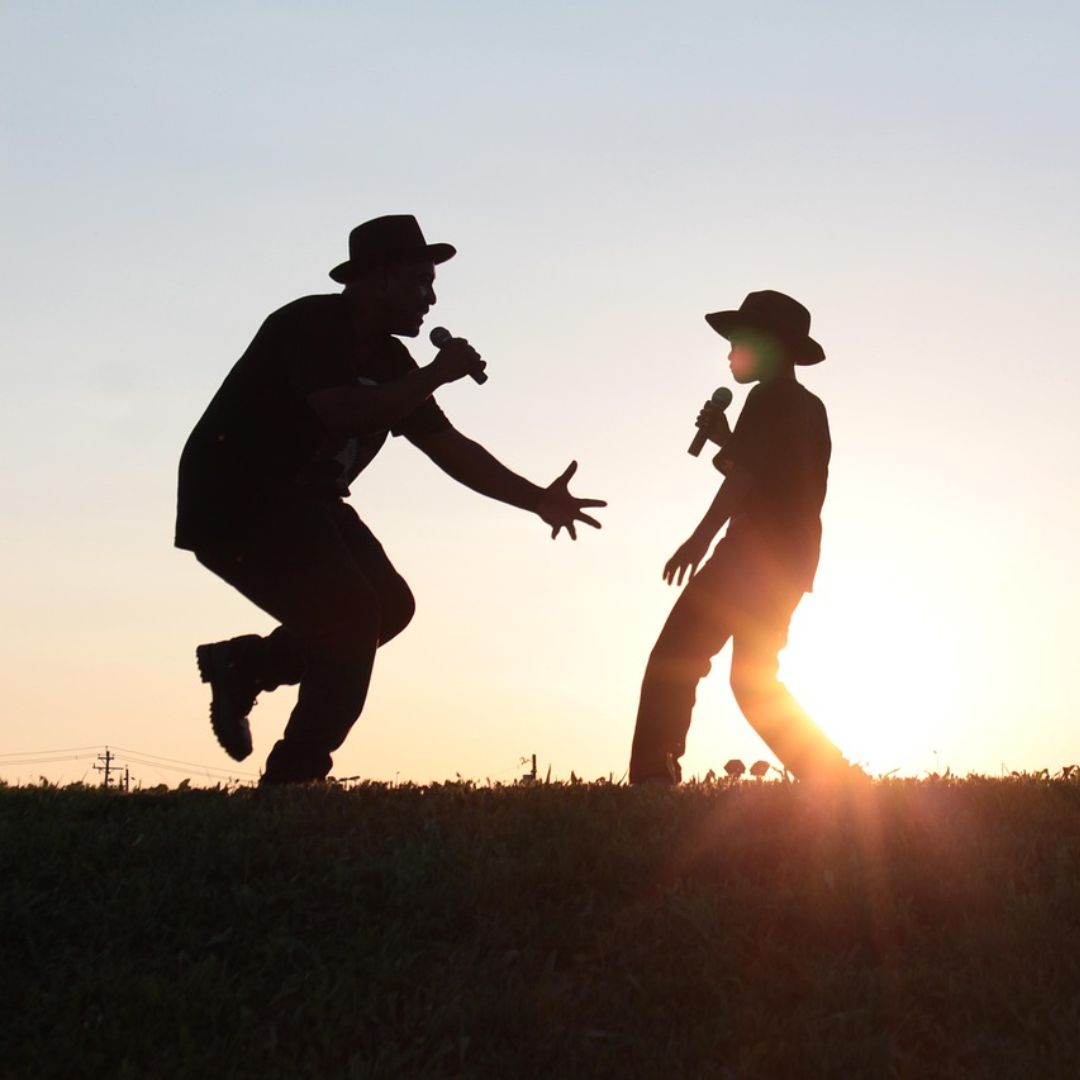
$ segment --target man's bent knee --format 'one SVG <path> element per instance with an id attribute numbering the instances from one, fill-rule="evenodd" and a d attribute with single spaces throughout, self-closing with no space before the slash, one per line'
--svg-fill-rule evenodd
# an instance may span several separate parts
<path id="1" fill-rule="evenodd" d="M 379 643 L 379 631 L 381 620 L 381 607 L 376 596 L 372 594 L 365 598 L 362 604 L 350 605 L 348 610 L 339 612 L 333 620 L 329 621 L 309 635 L 307 642 L 309 653 L 339 663 L 370 662 Z"/>
<path id="2" fill-rule="evenodd" d="M 396 586 L 390 594 L 382 598 L 379 638 L 379 645 L 385 644 L 402 632 L 412 620 L 416 608 L 415 599 L 407 583 L 399 576 Z"/>

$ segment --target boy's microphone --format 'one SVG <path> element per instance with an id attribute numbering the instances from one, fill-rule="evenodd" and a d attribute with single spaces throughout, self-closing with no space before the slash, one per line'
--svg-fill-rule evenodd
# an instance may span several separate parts
<path id="1" fill-rule="evenodd" d="M 711 404 L 719 408 L 722 413 L 731 403 L 733 399 L 732 391 L 726 387 L 716 388 L 711 398 Z M 708 439 L 707 430 L 703 427 L 698 429 L 688 449 L 688 453 L 693 456 L 699 456 Z"/>
<path id="2" fill-rule="evenodd" d="M 443 327 L 439 326 L 432 329 L 429 335 L 429 339 L 434 346 L 440 349 L 451 340 L 453 336 L 450 331 Z M 470 377 L 478 384 L 482 384 L 487 381 L 488 377 L 486 372 L 480 371 L 470 373 Z"/>

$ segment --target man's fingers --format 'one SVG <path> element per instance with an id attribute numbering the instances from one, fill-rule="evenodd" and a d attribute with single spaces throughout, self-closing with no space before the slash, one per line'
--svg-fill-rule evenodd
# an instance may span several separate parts
<path id="1" fill-rule="evenodd" d="M 561 483 L 566 484 L 572 477 L 576 471 L 578 466 L 576 461 L 571 461 L 571 462 L 564 472 L 559 476 L 555 483 Z"/>
<path id="2" fill-rule="evenodd" d="M 600 522 L 588 515 L 578 512 L 577 520 L 584 522 L 598 529 L 602 527 Z"/>
<path id="3" fill-rule="evenodd" d="M 572 521 L 565 526 L 572 540 L 576 540 L 577 539 L 575 526 Z"/>
<path id="4" fill-rule="evenodd" d="M 579 499 L 575 501 L 580 508 L 589 507 L 603 507 L 607 506 L 607 502 L 605 500 L 593 499 Z"/>

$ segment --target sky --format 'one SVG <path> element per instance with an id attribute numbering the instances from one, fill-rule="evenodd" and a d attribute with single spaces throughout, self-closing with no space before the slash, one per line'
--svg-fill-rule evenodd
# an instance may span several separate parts
<path id="1" fill-rule="evenodd" d="M 718 484 L 707 458 L 686 455 L 699 404 L 729 379 L 724 345 L 701 316 L 775 287 L 805 302 L 829 359 L 802 379 L 828 406 L 834 445 L 819 578 L 794 617 L 780 675 L 850 758 L 876 774 L 1056 769 L 1080 760 L 1073 672 L 1080 641 L 1077 571 L 1080 294 L 1080 70 L 1074 62 L 1080 12 L 1074 3 L 544 3 L 23 3 L 0 4 L 0 199 L 3 350 L 0 781 L 98 781 L 94 757 L 110 745 L 140 785 L 255 778 L 296 697 L 288 688 L 263 697 L 252 715 L 256 754 L 237 766 L 215 744 L 193 658 L 196 643 L 271 629 L 271 620 L 172 545 L 176 463 L 187 433 L 266 315 L 298 296 L 336 290 L 326 271 L 345 257 L 348 229 L 381 213 L 416 213 L 429 239 L 456 244 L 459 256 L 440 268 L 431 322 L 468 336 L 489 362 L 489 383 L 447 386 L 438 399 L 457 427 L 529 479 L 546 484 L 577 459 L 576 494 L 608 499 L 603 530 L 553 542 L 538 519 L 461 489 L 403 440 L 393 440 L 353 487 L 352 502 L 411 585 L 419 607 L 410 629 L 380 653 L 367 708 L 336 760 L 335 774 L 382 780 L 514 780 L 529 754 L 555 778 L 624 776 L 643 666 L 676 592 L 661 581 L 662 565 L 700 519 Z M 700 776 L 731 758 L 774 760 L 737 712 L 722 652 L 700 690 L 683 771 Z M 421 365 L 434 354 L 424 334 L 409 346 Z"/>

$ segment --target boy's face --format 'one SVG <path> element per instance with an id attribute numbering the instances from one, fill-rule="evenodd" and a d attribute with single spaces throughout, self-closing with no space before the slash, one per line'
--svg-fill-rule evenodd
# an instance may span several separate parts
<path id="1" fill-rule="evenodd" d="M 777 343 L 767 336 L 749 331 L 740 331 L 732 334 L 730 339 L 731 347 L 728 357 L 733 378 L 739 385 L 759 381 L 771 377 L 777 369 L 780 358 L 780 349 Z"/>

